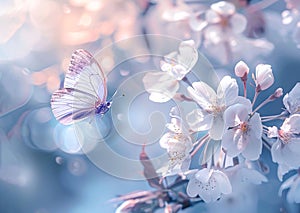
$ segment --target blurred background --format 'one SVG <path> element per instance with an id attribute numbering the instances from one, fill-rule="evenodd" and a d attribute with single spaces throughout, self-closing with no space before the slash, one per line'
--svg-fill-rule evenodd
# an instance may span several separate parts
<path id="1" fill-rule="evenodd" d="M 159 69 L 159 59 L 165 54 L 177 50 L 180 40 L 194 39 L 200 51 L 208 60 L 200 65 L 204 71 L 212 65 L 219 77 L 227 74 L 234 76 L 233 67 L 240 60 L 245 60 L 253 72 L 257 63 L 266 63 L 272 65 L 275 81 L 271 89 L 259 96 L 258 103 L 265 99 L 278 87 L 282 87 L 285 93 L 291 90 L 300 79 L 300 56 L 298 28 L 298 7 L 291 3 L 296 1 L 231 1 L 236 7 L 236 12 L 247 18 L 248 27 L 234 38 L 236 43 L 229 52 L 216 42 L 212 44 L 210 41 L 226 35 L 213 36 L 203 32 L 204 14 L 215 1 L 201 0 L 174 1 L 170 0 L 8 0 L 0 0 L 0 213 L 49 213 L 114 212 L 118 204 L 108 201 L 114 197 L 134 191 L 151 189 L 142 177 L 142 168 L 138 161 L 143 140 L 149 139 L 155 142 L 145 149 L 150 156 L 154 157 L 163 153 L 154 138 L 148 139 L 147 134 L 151 133 L 151 124 L 158 125 L 156 129 L 163 130 L 172 103 L 157 104 L 149 102 L 147 94 L 142 93 L 128 109 L 129 126 L 143 135 L 136 143 L 129 143 L 113 129 L 114 124 L 109 113 L 102 119 L 96 119 L 101 138 L 97 138 L 98 132 L 92 140 L 102 139 L 112 151 L 135 162 L 135 167 L 122 167 L 122 175 L 118 174 L 121 165 L 116 161 L 106 157 L 103 151 L 96 155 L 104 161 L 103 166 L 95 164 L 89 155 L 85 155 L 81 149 L 87 142 L 86 136 L 93 137 L 94 132 L 85 130 L 81 139 L 78 135 L 84 127 L 77 125 L 68 127 L 58 123 L 52 113 L 50 106 L 51 93 L 62 87 L 72 52 L 80 47 L 92 53 L 99 62 L 108 78 L 108 100 L 127 81 L 125 95 L 137 88 L 144 88 L 141 82 L 129 80 L 140 72 Z M 270 166 L 267 183 L 244 190 L 241 197 L 233 196 L 213 205 L 199 204 L 182 212 L 300 212 L 299 205 L 287 203 L 285 197 L 277 196 L 280 183 L 276 175 L 277 167 L 271 160 L 270 153 L 264 150 L 263 157 L 266 164 Z M 261 109 L 260 114 L 270 115 L 280 113 L 283 106 L 281 100 L 277 100 L 266 107 Z M 147 37 L 133 37 L 148 34 L 157 34 L 163 38 L 170 37 L 171 45 L 159 39 L 148 40 Z M 150 119 L 148 115 L 158 111 L 164 116 Z M 119 111 L 126 106 L 119 103 L 114 110 Z M 125 114 L 118 114 L 117 119 L 122 120 Z M 91 143 L 87 152 L 93 151 L 94 147 Z M 253 97 L 253 91 L 249 90 L 249 95 Z M 254 5 L 259 5 L 259 9 L 255 9 Z M 130 178 L 133 173 L 135 178 Z"/>

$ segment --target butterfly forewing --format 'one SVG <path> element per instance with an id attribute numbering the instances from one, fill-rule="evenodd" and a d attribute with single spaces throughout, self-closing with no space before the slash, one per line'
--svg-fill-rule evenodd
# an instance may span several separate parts
<path id="1" fill-rule="evenodd" d="M 83 119 L 94 113 L 96 108 L 96 104 L 102 103 L 106 101 L 107 90 L 106 89 L 106 82 L 105 77 L 100 67 L 96 61 L 91 54 L 84 50 L 79 49 L 75 51 L 72 56 L 68 71 L 66 75 L 63 89 L 60 89 L 53 93 L 51 100 L 51 105 L 53 113 L 60 122 L 64 124 L 70 124 L 74 121 Z"/>
<path id="2" fill-rule="evenodd" d="M 64 84 L 64 88 L 74 88 L 94 96 L 99 100 L 97 101 L 104 102 L 106 99 L 107 94 L 106 85 L 106 79 L 104 74 L 101 68 L 97 62 L 90 53 L 84 50 L 80 49 L 75 51 L 72 55 L 71 61 L 69 67 L 69 69 L 66 75 Z"/>

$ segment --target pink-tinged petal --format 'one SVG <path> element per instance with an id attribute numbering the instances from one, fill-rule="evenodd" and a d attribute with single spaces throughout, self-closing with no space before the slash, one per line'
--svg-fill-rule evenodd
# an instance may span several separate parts
<path id="1" fill-rule="evenodd" d="M 210 177 L 211 177 L 211 172 L 213 171 L 207 168 L 204 168 L 200 170 L 195 174 L 195 178 L 201 182 L 203 183 L 207 183 L 208 182 Z"/>
<path id="2" fill-rule="evenodd" d="M 187 114 L 186 119 L 189 126 L 193 131 L 204 131 L 210 129 L 212 124 L 213 119 L 213 115 L 209 114 L 204 111 L 199 109 L 196 109 L 191 112 Z"/>
<path id="3" fill-rule="evenodd" d="M 218 99 L 224 99 L 225 101 L 225 105 L 228 106 L 229 106 L 236 102 L 235 101 L 238 96 L 238 86 L 236 80 L 232 78 L 229 76 L 224 76 L 220 82 L 217 92 Z"/>
<path id="4" fill-rule="evenodd" d="M 189 181 L 187 187 L 186 191 L 187 191 L 188 196 L 192 197 L 196 197 L 199 193 L 200 189 L 199 185 L 200 183 L 201 182 L 194 177 L 192 177 Z"/>
<path id="5" fill-rule="evenodd" d="M 241 33 L 246 29 L 247 23 L 247 19 L 242 15 L 237 13 L 233 15 L 230 19 L 230 24 L 232 25 L 230 25 L 233 32 L 237 34 Z"/>
<path id="6" fill-rule="evenodd" d="M 235 66 L 235 73 L 237 77 L 242 77 L 246 75 L 248 75 L 249 71 L 249 67 L 248 66 L 244 61 L 239 61 Z"/>
<path id="7" fill-rule="evenodd" d="M 211 128 L 209 132 L 210 137 L 215 140 L 221 140 L 223 135 L 224 129 L 224 120 L 222 115 L 220 114 L 218 115 L 213 117 L 213 121 L 211 125 Z"/>
<path id="8" fill-rule="evenodd" d="M 215 170 L 213 174 L 213 178 L 214 176 L 219 186 L 220 190 L 221 193 L 226 194 L 230 194 L 232 191 L 232 187 L 230 182 L 226 174 L 220 171 L 216 170 Z"/>
<path id="9" fill-rule="evenodd" d="M 203 109 L 209 109 L 209 108 L 216 99 L 216 94 L 215 92 L 210 86 L 203 82 L 195 82 L 191 85 L 194 87 L 189 87 L 187 88 L 190 95 Z"/>
<path id="10" fill-rule="evenodd" d="M 245 137 L 247 137 L 246 146 L 243 151 L 242 154 L 246 159 L 251 160 L 257 160 L 259 157 L 262 151 L 262 140 L 261 138 L 257 138 L 255 134 L 251 132 L 250 134 Z"/>

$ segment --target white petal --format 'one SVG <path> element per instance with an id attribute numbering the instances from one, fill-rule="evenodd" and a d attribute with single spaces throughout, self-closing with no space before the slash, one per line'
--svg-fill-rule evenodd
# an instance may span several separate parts
<path id="1" fill-rule="evenodd" d="M 234 141 L 234 139 L 240 139 L 237 137 L 235 137 L 235 131 L 233 130 L 227 130 L 224 134 L 222 138 L 222 147 L 226 150 L 229 157 L 234 157 L 239 155 L 240 154 L 242 150 L 238 148 L 237 144 L 238 142 L 239 141 Z"/>
<path id="2" fill-rule="evenodd" d="M 219 14 L 226 16 L 231 15 L 235 13 L 235 6 L 231 3 L 225 1 L 221 1 L 216 3 L 215 3 L 211 5 L 211 9 Z"/>
<path id="3" fill-rule="evenodd" d="M 199 193 L 200 190 L 198 184 L 200 183 L 199 180 L 198 180 L 194 177 L 192 177 L 189 181 L 187 187 L 187 192 L 188 196 L 192 197 L 196 197 Z"/>
<path id="4" fill-rule="evenodd" d="M 260 85 L 261 90 L 264 90 L 270 87 L 274 82 L 274 78 L 271 66 L 267 64 L 260 64 L 256 66 L 256 81 L 257 85 Z"/>
<path id="5" fill-rule="evenodd" d="M 174 138 L 175 136 L 175 134 L 170 132 L 168 132 L 164 134 L 161 138 L 159 142 L 161 147 L 167 149 L 169 148 L 169 142 L 176 141 Z"/>
<path id="6" fill-rule="evenodd" d="M 244 168 L 241 169 L 242 177 L 242 181 L 247 181 L 254 184 L 261 184 L 262 182 L 266 182 L 269 180 L 266 177 L 256 170 L 252 169 Z"/>
<path id="7" fill-rule="evenodd" d="M 248 121 L 249 125 L 249 129 L 250 127 L 249 131 L 251 131 L 250 135 L 251 134 L 255 135 L 257 139 L 261 138 L 262 137 L 262 133 L 263 131 L 261 119 L 258 113 L 255 113 L 251 118 L 249 122 Z"/>
<path id="8" fill-rule="evenodd" d="M 210 129 L 212 123 L 213 117 L 212 115 L 208 114 L 204 111 L 199 109 L 196 109 L 191 112 L 187 114 L 186 118 L 187 122 L 192 130 L 195 131 L 204 131 Z"/>
<path id="9" fill-rule="evenodd" d="M 195 42 L 192 40 L 182 41 L 179 47 L 179 51 L 178 60 L 180 64 L 181 65 L 186 68 L 187 72 L 189 72 L 194 66 L 197 63 L 198 59 L 198 52 L 195 46 Z"/>
<path id="10" fill-rule="evenodd" d="M 300 114 L 294 114 L 287 119 L 285 121 L 283 125 L 283 126 L 286 125 L 290 125 L 290 131 L 294 133 L 299 134 L 300 132 Z"/>
<path id="11" fill-rule="evenodd" d="M 294 185 L 296 193 L 295 192 L 294 199 L 295 204 L 296 203 L 300 203 L 300 192 L 299 194 L 300 190 L 300 181 L 299 177 L 298 177 L 295 182 Z"/>
<path id="12" fill-rule="evenodd" d="M 203 82 L 195 82 L 191 85 L 194 87 L 189 87 L 187 88 L 190 95 L 203 109 L 209 109 L 209 108 L 216 99 L 216 94 L 215 92 L 210 86 Z"/>
<path id="13" fill-rule="evenodd" d="M 218 115 L 214 117 L 213 116 L 213 120 L 210 131 L 209 132 L 210 137 L 215 140 L 221 140 L 223 135 L 224 129 L 224 122 L 223 117 L 222 115 Z"/>
<path id="14" fill-rule="evenodd" d="M 195 174 L 195 178 L 201 182 L 203 183 L 207 183 L 208 182 L 211 175 L 211 170 L 207 168 L 204 168 L 200 170 Z"/>
<path id="15" fill-rule="evenodd" d="M 289 93 L 284 96 L 283 101 L 284 104 L 287 110 L 291 113 L 300 113 L 300 83 L 298 82 Z"/>
<path id="16" fill-rule="evenodd" d="M 294 183 L 295 179 L 297 176 L 298 175 L 294 175 L 292 176 L 282 183 L 279 189 L 278 195 L 281 196 L 282 196 L 282 192 L 286 189 L 290 188 L 293 183 Z"/>
<path id="17" fill-rule="evenodd" d="M 213 178 L 214 176 L 220 188 L 221 193 L 226 194 L 230 194 L 232 191 L 232 187 L 230 182 L 226 174 L 220 171 L 216 170 L 215 170 L 213 174 Z"/>
<path id="18" fill-rule="evenodd" d="M 278 128 L 275 126 L 271 126 L 273 127 L 268 127 L 268 134 L 267 135 L 269 138 L 278 137 Z"/>
<path id="19" fill-rule="evenodd" d="M 295 197 L 298 192 L 297 191 L 297 186 L 295 181 L 294 184 L 291 185 L 290 189 L 287 194 L 287 201 L 290 203 L 294 203 L 295 201 Z"/>
<path id="20" fill-rule="evenodd" d="M 260 138 L 258 138 L 254 135 L 255 134 L 251 132 L 249 136 L 248 134 L 247 140 L 247 144 L 245 148 L 242 153 L 245 158 L 249 160 L 257 160 L 259 157 L 262 151 L 262 139 Z"/>
<path id="21" fill-rule="evenodd" d="M 145 89 L 145 90 L 151 94 L 149 98 L 153 101 L 156 102 L 165 102 L 171 99 L 176 93 L 179 87 L 179 83 L 172 76 L 167 73 L 163 72 L 149 72 L 144 76 L 143 81 Z"/>
<path id="22" fill-rule="evenodd" d="M 279 164 L 277 171 L 277 175 L 280 181 L 282 181 L 283 176 L 291 170 L 292 168 L 288 166 L 283 164 Z"/>
<path id="23" fill-rule="evenodd" d="M 211 43 L 214 45 L 220 44 L 222 42 L 227 39 L 226 35 L 223 35 L 222 28 L 218 25 L 211 25 L 207 26 L 204 32 L 204 37 L 206 38 L 206 42 L 208 42 L 207 46 L 210 42 Z M 217 45 L 219 52 L 220 50 L 221 45 Z"/>
<path id="24" fill-rule="evenodd" d="M 252 110 L 252 105 L 250 100 L 246 98 L 239 96 L 237 97 L 235 102 L 240 104 L 244 105 L 244 108 L 245 106 L 249 114 Z"/>
<path id="25" fill-rule="evenodd" d="M 205 14 L 205 20 L 209 23 L 216 23 L 220 22 L 221 18 L 220 17 L 216 12 L 212 10 L 208 10 Z"/>
<path id="26" fill-rule="evenodd" d="M 247 23 L 247 19 L 242 15 L 237 13 L 235 14 L 231 17 L 230 22 L 231 25 L 230 25 L 233 32 L 238 34 L 243 32 L 245 30 Z"/>
<path id="27" fill-rule="evenodd" d="M 217 92 L 218 98 L 220 99 L 224 98 L 226 106 L 229 106 L 233 104 L 238 96 L 238 86 L 236 80 L 232 78 L 229 76 L 224 76 L 220 82 Z"/>
<path id="28" fill-rule="evenodd" d="M 246 121 L 247 121 L 249 112 L 246 106 L 242 104 L 234 104 L 226 109 L 224 113 L 225 128 L 227 129 L 230 128 L 234 127 L 240 124 L 241 122 Z"/>

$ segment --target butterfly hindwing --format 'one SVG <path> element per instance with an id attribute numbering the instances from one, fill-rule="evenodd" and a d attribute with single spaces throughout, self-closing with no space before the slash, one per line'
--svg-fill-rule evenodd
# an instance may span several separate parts
<path id="1" fill-rule="evenodd" d="M 105 76 L 101 68 L 97 62 L 90 53 L 84 50 L 80 49 L 74 52 L 71 59 L 68 72 L 67 72 L 64 83 L 64 88 L 60 89 L 53 93 L 51 100 L 51 105 L 53 113 L 58 121 L 66 125 L 70 124 L 74 121 L 81 120 L 89 116 L 95 112 L 96 108 L 96 104 L 103 103 L 106 101 L 107 92 L 106 85 L 106 81 Z"/>

